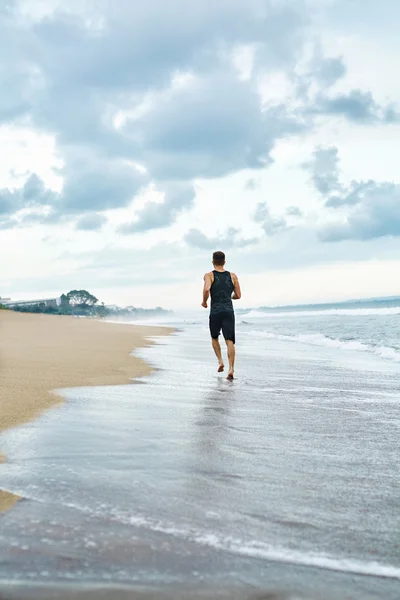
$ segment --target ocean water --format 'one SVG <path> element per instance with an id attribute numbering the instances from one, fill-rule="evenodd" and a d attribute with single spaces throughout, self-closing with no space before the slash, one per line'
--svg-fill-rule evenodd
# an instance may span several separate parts
<path id="1" fill-rule="evenodd" d="M 332 306 L 328 310 L 243 311 L 237 314 L 237 378 L 231 383 L 218 373 L 209 343 L 206 312 L 168 320 L 179 330 L 138 353 L 158 369 L 132 386 L 66 390 L 66 403 L 32 423 L 2 434 L 0 442 L 11 461 L 0 468 L 1 486 L 24 497 L 13 510 L 0 516 L 0 583 L 59 583 L 182 586 L 205 589 L 281 590 L 298 598 L 398 599 L 400 595 L 400 478 L 398 470 L 400 447 L 400 306 Z"/>

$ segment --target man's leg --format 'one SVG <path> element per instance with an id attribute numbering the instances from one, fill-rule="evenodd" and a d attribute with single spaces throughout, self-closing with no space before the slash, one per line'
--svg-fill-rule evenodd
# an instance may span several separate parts
<path id="1" fill-rule="evenodd" d="M 212 339 L 212 344 L 213 348 L 218 360 L 219 365 L 218 372 L 222 372 L 224 369 L 224 362 L 223 362 L 221 349 L 218 338 L 216 339 Z"/>
<path id="2" fill-rule="evenodd" d="M 223 362 L 221 349 L 218 338 L 221 330 L 221 319 L 218 314 L 210 315 L 209 324 L 210 328 L 210 332 L 212 340 L 212 346 L 217 357 L 219 365 L 218 372 L 222 372 L 224 369 L 224 362 Z"/>
<path id="3" fill-rule="evenodd" d="M 229 369 L 227 379 L 231 381 L 234 377 L 235 351 L 235 316 L 233 312 L 227 312 L 224 316 L 222 323 L 222 329 L 223 333 L 227 346 L 228 351 Z"/>
<path id="4" fill-rule="evenodd" d="M 235 352 L 235 346 L 234 342 L 230 340 L 226 340 L 226 341 L 228 352 L 229 368 L 228 379 L 233 379 L 234 377 Z"/>

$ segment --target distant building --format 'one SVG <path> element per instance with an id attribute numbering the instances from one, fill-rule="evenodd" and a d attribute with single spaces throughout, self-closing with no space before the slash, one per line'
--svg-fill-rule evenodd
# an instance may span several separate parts
<path id="1" fill-rule="evenodd" d="M 11 301 L 11 298 L 4 298 L 0 297 L 0 304 L 3 304 L 4 305 Z"/>
<path id="2" fill-rule="evenodd" d="M 61 304 L 60 298 L 51 298 L 49 299 L 40 299 L 30 300 L 12 301 L 9 299 L 1 299 L 1 303 L 10 308 L 17 306 L 30 306 L 40 304 L 45 304 L 46 307 L 55 307 L 55 308 Z"/>

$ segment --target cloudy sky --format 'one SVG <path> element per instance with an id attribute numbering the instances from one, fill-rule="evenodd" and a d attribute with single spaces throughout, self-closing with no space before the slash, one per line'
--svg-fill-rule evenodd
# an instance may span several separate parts
<path id="1" fill-rule="evenodd" d="M 400 259 L 400 80 L 398 74 L 400 2 L 394 0 L 80 0 L 3 0 L 0 4 L 0 295 L 19 299 L 58 295 L 73 288 L 86 288 L 107 303 L 153 306 L 199 306 L 203 273 L 209 269 L 212 250 L 226 251 L 229 267 L 240 276 L 244 294 L 243 305 L 279 304 L 398 294 Z"/>

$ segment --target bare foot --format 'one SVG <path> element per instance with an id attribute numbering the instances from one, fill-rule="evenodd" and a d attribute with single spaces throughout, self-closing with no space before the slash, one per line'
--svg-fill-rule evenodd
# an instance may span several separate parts
<path id="1" fill-rule="evenodd" d="M 221 363 L 219 366 L 218 371 L 218 373 L 220 373 L 224 371 L 224 364 Z"/>
<path id="2" fill-rule="evenodd" d="M 233 371 L 229 371 L 227 378 L 227 380 L 232 381 L 234 379 L 234 375 Z"/>

